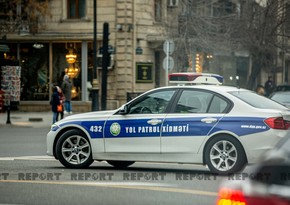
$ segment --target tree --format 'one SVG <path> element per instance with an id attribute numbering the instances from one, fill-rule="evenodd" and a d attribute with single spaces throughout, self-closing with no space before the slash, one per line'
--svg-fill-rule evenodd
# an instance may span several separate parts
<path id="1" fill-rule="evenodd" d="M 194 50 L 211 53 L 233 53 L 240 50 L 247 50 L 252 60 L 252 67 L 250 71 L 250 77 L 247 83 L 249 89 L 253 89 L 257 79 L 262 69 L 270 73 L 275 73 L 277 66 L 277 50 L 285 52 L 285 25 L 290 22 L 288 16 L 284 14 L 287 8 L 283 0 L 271 0 L 265 1 L 241 0 L 237 1 L 227 0 L 198 0 L 194 1 L 190 0 L 180 0 L 179 27 L 179 35 L 174 37 L 179 41 L 178 45 L 182 45 L 185 47 L 183 57 Z"/>
<path id="2" fill-rule="evenodd" d="M 22 30 L 26 30 L 35 35 L 40 29 L 44 27 L 43 20 L 46 16 L 51 16 L 49 8 L 49 0 L 0 0 L 0 25 L 1 33 L 4 34 L 12 32 L 16 32 Z"/>

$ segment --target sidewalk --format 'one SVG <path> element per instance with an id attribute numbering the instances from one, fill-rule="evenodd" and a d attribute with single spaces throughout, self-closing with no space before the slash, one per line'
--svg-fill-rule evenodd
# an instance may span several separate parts
<path id="1" fill-rule="evenodd" d="M 7 112 L 3 113 L 0 113 L 0 127 L 3 126 L 15 126 L 34 127 L 45 127 L 50 128 L 50 127 L 52 123 L 52 112 L 25 112 L 15 111 L 11 111 L 10 114 L 10 120 L 11 124 L 7 124 L 7 121 L 8 117 Z"/>

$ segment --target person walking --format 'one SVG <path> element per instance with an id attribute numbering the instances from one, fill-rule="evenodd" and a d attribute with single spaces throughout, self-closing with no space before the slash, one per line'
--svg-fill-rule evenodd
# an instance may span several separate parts
<path id="1" fill-rule="evenodd" d="M 53 114 L 52 124 L 54 124 L 57 120 L 58 115 L 58 111 L 57 108 L 59 104 L 60 106 L 60 102 L 59 95 L 57 89 L 57 88 L 55 85 L 53 88 L 53 92 L 50 103 Z"/>
<path id="2" fill-rule="evenodd" d="M 55 86 L 57 87 L 57 91 L 59 96 L 60 101 L 60 105 L 58 105 L 57 110 L 58 110 L 57 119 L 58 121 L 60 115 L 60 119 L 63 119 L 64 115 L 64 106 L 65 98 L 61 88 L 59 86 Z"/>
<path id="3" fill-rule="evenodd" d="M 70 80 L 69 81 L 69 77 L 68 75 L 64 75 L 62 86 L 62 90 L 65 98 L 65 102 L 64 105 L 65 109 L 64 114 L 72 114 L 71 97 L 72 84 Z"/>

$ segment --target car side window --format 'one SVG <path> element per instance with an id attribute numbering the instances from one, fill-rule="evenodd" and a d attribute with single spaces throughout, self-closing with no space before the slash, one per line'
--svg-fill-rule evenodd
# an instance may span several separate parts
<path id="1" fill-rule="evenodd" d="M 213 98 L 208 111 L 210 113 L 222 113 L 226 112 L 227 106 L 228 108 L 228 102 L 218 96 L 215 95 Z"/>
<path id="2" fill-rule="evenodd" d="M 184 90 L 181 95 L 179 99 L 175 108 L 174 113 L 206 113 L 208 105 L 208 99 L 212 98 L 212 96 L 213 94 L 206 92 L 191 90 Z"/>
<path id="3" fill-rule="evenodd" d="M 129 108 L 129 113 L 132 114 L 139 114 L 143 113 L 145 114 L 152 113 L 154 114 L 165 113 L 166 107 L 167 109 L 168 104 L 175 92 L 175 90 L 166 90 L 162 91 L 159 91 L 152 93 L 149 94 L 140 98 L 140 100 L 138 100 L 132 103 Z"/>

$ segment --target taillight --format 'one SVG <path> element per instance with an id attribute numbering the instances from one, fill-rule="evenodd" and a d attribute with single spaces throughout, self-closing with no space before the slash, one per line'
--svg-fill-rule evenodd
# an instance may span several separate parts
<path id="1" fill-rule="evenodd" d="M 283 119 L 282 117 L 277 117 L 279 118 L 269 118 L 264 121 L 270 128 L 275 129 L 281 129 L 285 130 L 289 129 L 290 126 L 290 122 Z"/>
<path id="2" fill-rule="evenodd" d="M 246 205 L 246 203 L 244 195 L 242 191 L 238 190 L 231 189 L 227 188 L 223 188 L 219 190 L 218 200 L 217 201 L 217 205 Z"/>

